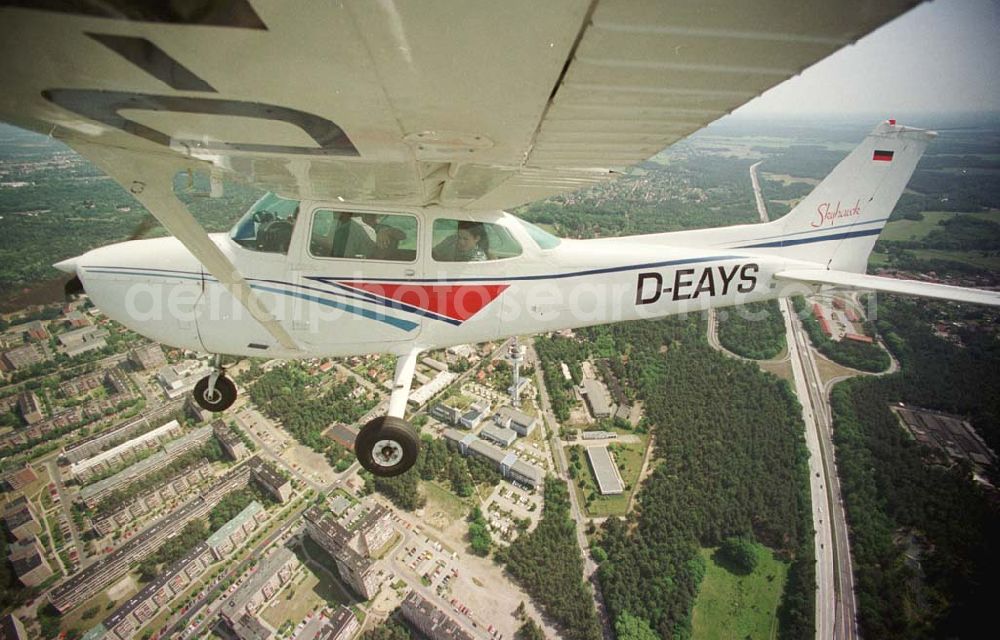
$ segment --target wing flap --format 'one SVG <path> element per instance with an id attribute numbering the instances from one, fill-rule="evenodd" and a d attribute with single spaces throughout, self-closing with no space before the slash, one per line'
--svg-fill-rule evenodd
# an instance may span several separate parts
<path id="1" fill-rule="evenodd" d="M 775 279 L 810 284 L 828 285 L 856 289 L 872 290 L 905 295 L 1000 307 L 1000 292 L 908 280 L 904 280 L 839 271 L 806 269 L 785 271 L 774 274 Z"/>

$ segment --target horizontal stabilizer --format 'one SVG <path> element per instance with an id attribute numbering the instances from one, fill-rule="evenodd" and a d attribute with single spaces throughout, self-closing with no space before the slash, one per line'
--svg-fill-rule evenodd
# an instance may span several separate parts
<path id="1" fill-rule="evenodd" d="M 781 271 L 775 274 L 775 279 L 856 289 L 872 290 L 898 294 L 963 302 L 993 306 L 1000 306 L 1000 292 L 907 280 L 896 279 L 841 271 L 814 269 Z"/>

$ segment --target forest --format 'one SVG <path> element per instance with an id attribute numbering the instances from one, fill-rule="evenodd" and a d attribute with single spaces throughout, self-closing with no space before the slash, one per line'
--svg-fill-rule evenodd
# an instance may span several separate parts
<path id="1" fill-rule="evenodd" d="M 793 307 L 808 335 L 813 346 L 826 357 L 844 366 L 868 372 L 879 373 L 889 368 L 891 362 L 889 354 L 877 343 L 864 343 L 844 339 L 836 342 L 826 335 L 810 310 L 810 305 L 803 296 L 792 297 Z M 867 335 L 874 335 L 872 327 L 866 323 L 865 327 Z"/>
<path id="2" fill-rule="evenodd" d="M 145 209 L 129 194 L 90 163 L 53 139 L 0 124 L 0 161 L 5 172 L 4 180 L 20 186 L 0 189 L 0 227 L 3 237 L 0 249 L 0 297 L 24 285 L 60 275 L 51 265 L 59 260 L 82 254 L 87 250 L 125 239 L 151 219 Z M 191 182 L 186 173 L 175 178 L 175 190 L 190 207 L 193 215 L 210 231 L 226 231 L 259 196 L 259 192 L 235 182 L 226 181 L 224 197 L 217 199 L 198 196 L 208 192 L 208 178 L 197 174 Z M 165 234 L 154 222 L 146 237 Z"/>
<path id="3" fill-rule="evenodd" d="M 945 317 L 941 305 L 886 297 L 881 299 L 879 327 L 903 370 L 880 378 L 856 378 L 835 386 L 832 396 L 838 463 L 849 522 L 861 628 L 866 637 L 901 638 L 975 637 L 994 622 L 994 581 L 1000 569 L 1000 514 L 995 497 L 972 479 L 968 465 L 949 463 L 909 438 L 889 407 L 899 402 L 966 416 L 995 451 L 1000 441 L 1000 396 L 994 393 L 970 393 L 969 389 L 995 389 L 1000 382 L 1000 369 L 996 365 L 1000 351 L 994 338 L 978 333 L 963 334 L 964 349 L 932 335 L 929 325 Z"/>
<path id="4" fill-rule="evenodd" d="M 605 237 L 663 232 L 692 228 L 723 226 L 757 220 L 748 169 L 751 161 L 701 153 L 687 153 L 681 158 L 675 158 L 669 154 L 643 163 L 615 181 L 570 194 L 557 196 L 521 207 L 513 212 L 529 221 L 552 226 L 558 235 L 573 238 Z"/>
<path id="5" fill-rule="evenodd" d="M 749 303 L 740 307 L 727 308 L 717 312 L 718 324 L 718 339 L 721 345 L 731 352 L 746 358 L 758 360 L 765 360 L 777 357 L 786 347 L 786 331 L 785 324 L 777 299 L 765 302 Z"/>
<path id="6" fill-rule="evenodd" d="M 410 511 L 420 508 L 426 503 L 426 498 L 419 492 L 419 480 L 436 481 L 448 487 L 459 497 L 468 497 L 472 495 L 476 484 L 495 486 L 502 478 L 499 471 L 488 462 L 475 456 L 463 457 L 449 442 L 424 435 L 421 442 L 421 448 L 417 461 L 412 469 L 396 477 L 375 477 L 369 474 L 364 474 L 366 486 L 385 495 L 398 507 Z"/>
<path id="7" fill-rule="evenodd" d="M 324 389 L 319 386 L 320 378 L 312 377 L 300 363 L 290 363 L 283 366 L 275 367 L 260 376 L 249 385 L 249 393 L 256 406 L 270 418 L 278 422 L 301 443 L 320 453 L 325 452 L 333 442 L 322 434 L 333 422 L 353 423 L 374 406 L 376 400 L 367 394 L 359 399 L 349 396 L 358 383 L 349 378 L 342 382 L 334 382 Z"/>
<path id="8" fill-rule="evenodd" d="M 600 640 L 602 635 L 591 591 L 583 580 L 583 560 L 576 538 L 576 523 L 571 519 L 568 485 L 563 481 L 550 476 L 545 481 L 543 515 L 537 527 L 529 533 L 518 537 L 506 550 L 497 550 L 494 557 L 505 562 L 507 570 L 562 628 L 566 640 Z"/>
<path id="9" fill-rule="evenodd" d="M 716 546 L 729 536 L 750 536 L 777 551 L 791 566 L 791 575 L 779 613 L 779 631 L 782 638 L 798 638 L 811 634 L 814 613 L 813 538 L 803 427 L 799 406 L 788 384 L 748 363 L 734 360 L 709 348 L 704 338 L 705 321 L 700 315 L 588 328 L 580 332 L 581 343 L 592 345 L 608 343 L 623 361 L 624 385 L 631 387 L 645 404 L 647 421 L 656 436 L 658 463 L 638 494 L 639 507 L 624 521 L 607 519 L 598 541 L 602 591 L 616 626 L 652 630 L 661 637 L 690 637 L 690 615 L 704 569 L 697 550 L 702 546 Z"/>

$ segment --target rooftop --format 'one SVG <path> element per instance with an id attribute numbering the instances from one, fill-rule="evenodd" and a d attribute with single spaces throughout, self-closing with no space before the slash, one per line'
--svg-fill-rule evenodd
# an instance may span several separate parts
<path id="1" fill-rule="evenodd" d="M 263 508 L 261 504 L 256 501 L 252 501 L 248 506 L 230 520 L 224 524 L 210 536 L 206 541 L 207 545 L 212 548 L 217 547 L 226 542 L 233 533 L 255 517 Z"/>
<path id="2" fill-rule="evenodd" d="M 621 494 L 624 490 L 622 481 L 615 464 L 607 448 L 603 446 L 587 447 L 587 455 L 595 474 L 601 494 L 606 495 Z"/>
<path id="3" fill-rule="evenodd" d="M 237 619 L 243 615 L 246 606 L 249 602 L 278 571 L 283 566 L 295 557 L 292 551 L 284 547 L 280 547 L 269 556 L 260 561 L 256 570 L 222 606 L 221 612 L 231 619 Z"/>

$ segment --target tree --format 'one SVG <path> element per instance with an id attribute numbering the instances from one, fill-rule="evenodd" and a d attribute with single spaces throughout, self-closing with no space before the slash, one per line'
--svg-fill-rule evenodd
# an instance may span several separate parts
<path id="1" fill-rule="evenodd" d="M 757 565 L 758 560 L 754 542 L 746 537 L 727 537 L 718 550 L 719 556 L 725 566 L 735 573 L 747 575 L 753 572 Z"/>
<path id="2" fill-rule="evenodd" d="M 468 517 L 469 525 L 469 538 L 472 551 L 477 555 L 485 557 L 489 554 L 492 544 L 492 539 L 487 522 L 479 507 L 475 506 Z"/>
<path id="3" fill-rule="evenodd" d="M 616 620 L 615 625 L 615 633 L 617 640 L 658 640 L 658 636 L 652 629 L 646 621 L 632 615 L 627 611 L 623 611 Z"/>
<path id="4" fill-rule="evenodd" d="M 531 618 L 527 618 L 515 633 L 515 640 L 545 640 L 544 634 L 539 626 Z"/>

